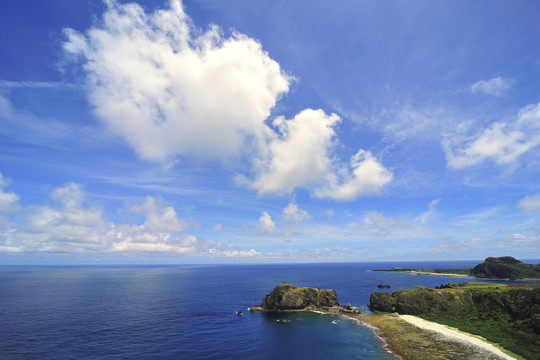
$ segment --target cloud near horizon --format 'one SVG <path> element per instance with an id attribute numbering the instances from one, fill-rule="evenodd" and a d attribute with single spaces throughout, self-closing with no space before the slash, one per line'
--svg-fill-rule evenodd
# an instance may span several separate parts
<path id="1" fill-rule="evenodd" d="M 53 189 L 50 194 L 50 201 L 46 204 L 35 204 L 24 206 L 19 204 L 20 197 L 15 193 L 3 191 L 9 182 L 0 172 L 0 251 L 7 254 L 26 253 L 70 254 L 96 254 L 137 255 L 155 253 L 204 258 L 266 258 L 279 259 L 302 258 L 319 258 L 350 250 L 339 246 L 335 248 L 288 250 L 280 252 L 264 252 L 249 247 L 245 250 L 235 246 L 230 247 L 219 241 L 209 241 L 184 233 L 189 227 L 199 225 L 193 221 L 178 218 L 174 208 L 161 204 L 163 200 L 147 196 L 143 201 L 126 207 L 130 215 L 142 215 L 142 221 L 129 223 L 116 223 L 108 219 L 103 207 L 89 204 L 83 185 L 71 182 Z M 295 203 L 291 203 L 282 211 L 283 235 L 288 236 L 298 231 L 301 224 L 311 218 L 307 211 L 300 209 Z M 277 226 L 265 211 L 260 221 L 270 236 L 277 231 Z"/>
<path id="2" fill-rule="evenodd" d="M 440 198 L 432 201 L 428 204 L 426 211 L 421 213 L 414 217 L 406 216 L 387 216 L 376 211 L 371 211 L 365 215 L 363 222 L 364 230 L 367 233 L 371 236 L 380 237 L 390 237 L 397 236 L 415 238 L 422 237 L 426 232 L 426 227 L 430 225 L 430 223 L 434 221 L 437 216 L 436 206 L 440 203 L 441 199 Z"/>
<path id="3" fill-rule="evenodd" d="M 143 203 L 134 205 L 129 208 L 133 213 L 143 215 L 144 221 L 140 224 L 115 223 L 106 218 L 103 207 L 87 205 L 86 194 L 82 185 L 71 182 L 53 190 L 50 196 L 51 204 L 22 206 L 18 203 L 19 197 L 13 193 L 7 193 L 0 189 L 0 208 L 2 217 L 0 221 L 0 251 L 11 253 L 25 252 L 72 253 L 107 253 L 122 252 L 127 254 L 135 252 L 161 252 L 204 256 L 209 254 L 210 244 L 192 235 L 181 235 L 192 222 L 177 218 L 175 210 L 171 207 L 159 207 L 155 198 L 147 197 Z"/>
<path id="4" fill-rule="evenodd" d="M 84 33 L 68 28 L 63 30 L 67 39 L 62 45 L 73 66 L 83 71 L 89 99 L 102 122 L 115 134 L 125 140 L 142 159 L 157 161 L 169 167 L 179 158 L 221 162 L 230 166 L 239 160 L 245 161 L 251 170 L 250 175 L 238 174 L 236 181 L 263 194 L 289 194 L 299 187 L 314 192 L 315 196 L 350 201 L 358 197 L 378 194 L 381 188 L 392 180 L 392 175 L 368 151 L 360 150 L 351 160 L 350 166 L 341 166 L 334 148 L 336 143 L 335 128 L 341 120 L 337 114 L 326 115 L 323 110 L 305 109 L 289 120 L 277 115 L 271 127 L 267 123 L 278 100 L 287 93 L 294 77 L 285 73 L 256 40 L 236 32 L 225 38 L 221 29 L 214 25 L 203 31 L 195 27 L 179 0 L 171 0 L 169 8 L 148 13 L 140 6 L 133 3 L 123 4 L 110 0 L 102 19 Z"/>

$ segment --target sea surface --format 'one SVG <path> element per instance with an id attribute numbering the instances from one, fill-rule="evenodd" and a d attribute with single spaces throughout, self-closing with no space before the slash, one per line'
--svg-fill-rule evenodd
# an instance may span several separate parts
<path id="1" fill-rule="evenodd" d="M 336 289 L 341 304 L 350 303 L 365 310 L 371 291 L 379 291 L 377 284 L 389 284 L 391 292 L 399 288 L 407 289 L 419 285 L 431 287 L 450 282 L 474 281 L 469 279 L 435 277 L 371 271 L 395 266 L 422 268 L 446 268 L 472 267 L 482 261 L 424 262 L 240 265 L 120 266 L 0 266 L 0 359 L 311 359 L 394 359 L 374 333 L 359 322 L 339 316 L 313 313 L 265 314 L 247 312 L 249 307 L 257 304 L 280 283 L 285 282 L 300 286 Z M 291 319 L 288 323 L 275 322 L 282 318 Z M 244 310 L 244 315 L 238 316 L 235 310 Z M 339 324 L 332 324 L 333 319 L 340 319 Z"/>

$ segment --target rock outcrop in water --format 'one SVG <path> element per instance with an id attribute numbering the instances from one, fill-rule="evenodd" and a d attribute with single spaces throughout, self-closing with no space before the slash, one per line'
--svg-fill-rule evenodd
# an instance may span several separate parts
<path id="1" fill-rule="evenodd" d="M 250 308 L 251 312 L 268 312 L 291 311 L 303 311 L 316 310 L 351 313 L 360 313 L 358 309 L 352 307 L 348 304 L 344 306 L 340 305 L 337 299 L 336 291 L 331 289 L 321 289 L 306 287 L 300 287 L 284 283 L 277 286 L 271 293 L 265 296 L 261 305 Z"/>

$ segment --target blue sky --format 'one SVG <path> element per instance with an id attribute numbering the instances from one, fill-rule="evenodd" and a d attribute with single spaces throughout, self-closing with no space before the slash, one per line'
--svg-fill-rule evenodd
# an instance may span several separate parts
<path id="1" fill-rule="evenodd" d="M 0 264 L 310 262 L 479 259 L 507 255 L 523 259 L 540 258 L 540 3 L 533 1 L 297 1 L 202 0 L 196 1 L 6 0 L 0 6 Z"/>

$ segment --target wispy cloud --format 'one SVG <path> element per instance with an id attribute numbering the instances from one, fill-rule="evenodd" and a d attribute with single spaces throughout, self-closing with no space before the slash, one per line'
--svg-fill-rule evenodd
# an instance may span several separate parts
<path id="1" fill-rule="evenodd" d="M 517 166 L 519 157 L 540 145 L 540 103 L 527 106 L 521 109 L 515 119 L 511 122 L 495 122 L 479 133 L 467 138 L 457 138 L 447 137 L 443 143 L 446 153 L 448 168 L 461 169 L 482 163 L 488 160 L 491 160 L 501 165 Z"/>
<path id="2" fill-rule="evenodd" d="M 499 237 L 473 237 L 454 241 L 446 239 L 433 243 L 430 247 L 429 255 L 436 255 L 451 256 L 452 258 L 459 259 L 475 257 L 479 259 L 484 259 L 487 253 L 491 256 L 507 256 L 517 250 L 522 251 L 536 251 L 537 244 L 540 239 L 539 234 L 535 234 L 525 235 L 516 233 L 510 235 Z"/>
<path id="3" fill-rule="evenodd" d="M 51 89 L 70 90 L 82 88 L 79 85 L 70 83 L 60 82 L 55 82 L 33 81 L 15 81 L 1 80 L 0 78 L 0 89 L 18 89 L 22 88 L 27 89 L 31 88 L 40 89 Z"/>
<path id="4" fill-rule="evenodd" d="M 6 192 L 2 189 L 9 185 L 10 180 L 3 177 L 0 172 L 0 216 L 11 213 L 17 209 L 19 205 L 18 204 L 20 197 L 16 194 L 12 192 Z M 2 220 L 0 217 L 0 224 L 2 224 Z"/>
<path id="5" fill-rule="evenodd" d="M 456 218 L 455 224 L 459 226 L 467 226 L 473 224 L 479 224 L 493 219 L 502 211 L 502 207 L 496 206 L 485 210 L 473 213 L 461 215 Z"/>
<path id="6" fill-rule="evenodd" d="M 505 95 L 510 88 L 514 85 L 514 81 L 512 79 L 508 79 L 500 77 L 496 77 L 488 80 L 482 80 L 472 84 L 470 89 L 472 93 L 480 93 L 495 96 L 501 96 Z"/>
<path id="7" fill-rule="evenodd" d="M 540 212 L 540 193 L 533 195 L 528 195 L 519 201 L 518 206 L 520 208 L 524 211 L 529 212 Z"/>
<path id="8" fill-rule="evenodd" d="M 420 213 L 415 216 L 388 216 L 376 211 L 369 212 L 364 218 L 364 222 L 365 232 L 372 236 L 387 238 L 414 238 L 425 237 L 426 231 L 438 214 L 436 207 L 441 199 L 434 199 L 428 206 L 427 211 Z"/>
<path id="9" fill-rule="evenodd" d="M 283 210 L 282 219 L 284 226 L 284 236 L 290 236 L 295 235 L 300 229 L 303 223 L 307 221 L 312 219 L 312 217 L 307 211 L 302 209 L 296 204 L 296 203 L 292 202 Z"/>

